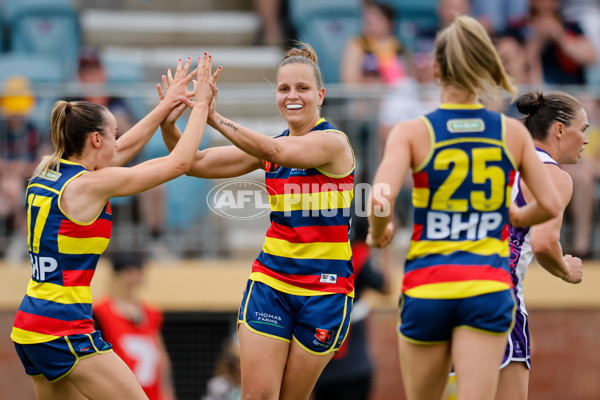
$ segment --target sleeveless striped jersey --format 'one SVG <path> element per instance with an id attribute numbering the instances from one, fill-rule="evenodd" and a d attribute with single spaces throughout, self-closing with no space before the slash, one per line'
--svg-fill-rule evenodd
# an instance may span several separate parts
<path id="1" fill-rule="evenodd" d="M 29 253 L 32 267 L 32 275 L 24 298 L 17 312 L 11 336 L 14 342 L 27 344 L 47 342 L 63 336 L 93 332 L 91 282 L 99 258 L 109 244 L 112 226 L 112 216 L 109 202 L 92 222 L 84 223 L 71 219 L 62 211 L 59 202 L 65 187 L 71 181 L 87 171 L 82 165 L 61 159 L 59 172 L 49 172 L 43 177 L 38 176 L 31 179 L 26 192 Z"/>
<path id="2" fill-rule="evenodd" d="M 502 114 L 486 110 L 482 105 L 443 104 L 439 109 L 421 118 L 427 125 L 430 136 L 431 146 L 429 154 L 423 163 L 413 171 L 413 183 L 414 228 L 406 263 L 402 291 L 412 297 L 438 299 L 464 298 L 508 289 L 513 287 L 509 271 L 508 208 L 511 200 L 510 193 L 515 173 L 515 165 L 506 147 L 504 118 Z"/>
<path id="3" fill-rule="evenodd" d="M 317 168 L 302 169 L 282 167 L 265 162 L 266 184 L 269 195 L 271 225 L 267 231 L 262 251 L 253 264 L 250 280 L 262 282 L 282 292 L 306 296 L 339 293 L 353 295 L 354 286 L 351 248 L 349 241 L 349 233 L 354 180 L 354 167 L 345 175 L 331 175 Z M 322 118 L 312 130 L 341 132 Z M 277 137 L 290 135 L 288 129 Z"/>
<path id="4" fill-rule="evenodd" d="M 519 310 L 527 314 L 524 302 L 523 281 L 528 267 L 534 258 L 530 240 L 530 227 L 523 227 L 517 228 L 509 225 L 510 249 L 510 270 L 514 286 L 514 292 Z M 512 189 L 512 199 L 517 205 L 521 207 L 527 204 L 521 191 L 521 184 L 520 173 L 515 174 L 515 183 Z M 557 162 L 546 152 L 542 149 L 536 148 L 537 153 L 543 164 L 552 164 L 559 166 Z"/>

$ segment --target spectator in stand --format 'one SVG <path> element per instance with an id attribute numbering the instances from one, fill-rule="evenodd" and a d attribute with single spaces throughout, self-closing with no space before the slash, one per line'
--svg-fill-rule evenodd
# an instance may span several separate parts
<path id="1" fill-rule="evenodd" d="M 25 190 L 28 179 L 32 174 L 38 161 L 42 139 L 38 131 L 28 118 L 35 106 L 36 100 L 29 81 L 25 77 L 14 76 L 8 78 L 4 83 L 4 89 L 0 99 L 0 219 L 4 226 L 0 227 L 0 233 L 10 238 L 4 253 L 5 258 L 10 262 L 16 263 L 25 260 L 27 256 L 27 250 L 25 237 L 27 231 L 25 217 L 23 212 Z"/>
<path id="2" fill-rule="evenodd" d="M 562 14 L 566 17 L 564 19 L 577 21 L 580 25 L 584 33 L 594 45 L 597 54 L 600 54 L 600 2 L 597 0 L 563 0 L 560 5 Z M 600 62 L 597 60 L 595 65 L 590 66 L 596 69 L 600 68 Z"/>
<path id="3" fill-rule="evenodd" d="M 284 5 L 284 0 L 254 0 L 254 7 L 261 21 L 261 25 L 257 41 L 259 45 L 276 46 L 283 46 L 285 43 L 284 27 L 282 23 L 283 17 L 282 12 Z"/>
<path id="4" fill-rule="evenodd" d="M 376 85 L 386 85 L 390 87 L 396 87 L 406 79 L 409 70 L 412 70 L 410 54 L 400 41 L 395 34 L 395 26 L 396 14 L 393 8 L 388 4 L 366 2 L 363 8 L 362 25 L 362 31 L 358 36 L 350 38 L 346 43 L 340 66 L 340 72 L 341 82 L 345 84 Z M 351 115 L 355 126 L 359 126 L 359 136 L 360 146 L 357 146 L 357 150 L 368 148 L 371 124 L 369 122 L 377 108 L 374 109 L 372 98 L 351 100 L 348 104 L 348 115 Z M 366 157 L 359 157 L 364 165 L 368 165 Z"/>
<path id="5" fill-rule="evenodd" d="M 98 48 L 87 46 L 81 49 L 79 57 L 79 80 L 84 86 L 85 96 L 80 100 L 87 100 L 107 107 L 116 118 L 119 132 L 127 132 L 137 121 L 126 100 L 119 97 L 111 96 L 106 94 L 107 75 Z M 151 237 L 149 248 L 155 258 L 165 257 L 167 250 L 160 241 L 165 223 L 165 185 L 161 185 L 132 197 L 133 202 L 123 199 L 113 202 L 113 210 L 116 220 L 122 213 L 127 213 L 136 223 L 141 219 L 147 226 Z M 134 165 L 146 160 L 142 152 L 127 165 Z"/>
<path id="6" fill-rule="evenodd" d="M 531 0 L 531 13 L 528 25 L 523 29 L 526 40 L 525 46 L 529 63 L 531 68 L 531 84 L 582 85 L 586 83 L 585 74 L 585 67 L 594 64 L 597 59 L 597 54 L 593 44 L 585 34 L 578 22 L 565 19 L 560 12 L 560 2 L 556 0 Z"/>
<path id="7" fill-rule="evenodd" d="M 406 76 L 410 61 L 410 56 L 407 50 L 395 35 L 395 25 L 396 15 L 394 10 L 390 5 L 383 3 L 365 3 L 363 14 L 363 26 L 361 34 L 348 40 L 345 47 L 341 64 L 341 82 L 348 84 L 383 83 L 393 86 L 401 82 Z"/>
<path id="8" fill-rule="evenodd" d="M 471 0 L 472 15 L 483 25 L 490 34 L 495 33 L 501 33 L 512 27 L 522 26 L 526 21 L 529 15 L 530 0 Z"/>
<path id="9" fill-rule="evenodd" d="M 498 37 L 495 42 L 495 45 L 506 71 L 513 80 L 516 85 L 529 85 L 529 66 L 526 59 L 526 55 L 523 38 L 513 30 L 507 31 Z"/>
<path id="10" fill-rule="evenodd" d="M 217 362 L 214 375 L 207 383 L 207 391 L 202 400 L 237 400 L 241 399 L 241 378 L 240 351 L 239 342 L 237 338 L 227 340 Z"/>
<path id="11" fill-rule="evenodd" d="M 415 56 L 420 53 L 427 54 L 430 58 L 433 51 L 435 39 L 438 32 L 452 23 L 457 15 L 468 15 L 470 12 L 470 5 L 469 0 L 439 0 L 436 10 L 438 18 L 438 26 L 423 28 L 417 28 L 415 33 L 414 44 L 414 50 Z"/>
<path id="12" fill-rule="evenodd" d="M 175 398 L 171 378 L 170 360 L 161 335 L 163 315 L 159 309 L 139 298 L 139 289 L 143 286 L 145 277 L 145 255 L 140 252 L 131 252 L 118 252 L 112 255 L 112 262 L 113 272 L 109 296 L 99 301 L 93 308 L 94 318 L 97 329 L 101 331 L 103 338 L 112 345 L 115 352 L 127 365 L 131 369 L 150 400 L 171 400 Z"/>
<path id="13" fill-rule="evenodd" d="M 529 80 L 530 76 L 526 53 L 523 39 L 517 30 L 507 30 L 500 36 L 495 39 L 495 46 L 505 69 L 507 73 L 512 79 L 515 85 L 522 87 L 530 84 Z M 522 119 L 522 114 L 517 110 L 516 103 L 506 96 L 494 102 L 487 98 L 486 106 L 495 111 L 504 113 L 511 117 Z"/>
<path id="14" fill-rule="evenodd" d="M 435 84 L 435 80 L 433 75 L 432 60 L 430 55 L 425 53 L 419 53 L 414 55 L 414 75 L 407 78 L 403 83 L 386 94 L 383 99 L 379 112 L 379 130 L 382 147 L 390 131 L 397 122 L 413 119 L 419 116 L 420 110 L 432 111 L 438 107 L 440 103 L 439 98 L 439 87 Z"/>
<path id="15" fill-rule="evenodd" d="M 119 130 L 126 131 L 132 127 L 135 123 L 135 118 L 125 99 L 118 97 L 106 95 L 106 90 L 107 78 L 106 71 L 102 62 L 99 50 L 94 47 L 86 46 L 81 49 L 79 56 L 79 66 L 78 73 L 79 81 L 85 85 L 84 90 L 84 100 L 90 101 L 101 105 L 109 109 L 115 116 L 119 127 L 124 126 Z"/>

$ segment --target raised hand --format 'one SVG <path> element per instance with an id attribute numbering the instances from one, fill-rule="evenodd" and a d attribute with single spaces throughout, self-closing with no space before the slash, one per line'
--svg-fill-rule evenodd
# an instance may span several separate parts
<path id="1" fill-rule="evenodd" d="M 211 101 L 208 114 L 208 118 L 209 118 L 216 112 L 216 108 L 218 89 L 216 85 L 218 78 L 219 77 L 222 70 L 222 68 L 220 65 L 212 76 L 211 85 L 213 93 L 212 101 Z"/>
<path id="2" fill-rule="evenodd" d="M 216 83 L 222 71 L 222 67 L 220 65 L 212 76 L 210 82 L 213 94 L 212 99 L 209 110 L 209 117 L 215 113 L 218 89 L 216 86 Z M 193 109 L 195 102 L 190 99 L 192 98 L 180 96 L 180 100 L 186 104 L 190 109 Z M 194 82 L 195 86 L 197 83 L 195 80 Z"/>
<path id="3" fill-rule="evenodd" d="M 185 93 L 182 95 L 177 95 L 177 101 L 181 102 L 180 104 L 176 105 L 164 120 L 163 123 L 175 123 L 185 110 L 188 105 L 192 109 L 194 102 L 189 100 L 195 96 L 197 84 L 197 80 L 192 80 L 194 89 L 194 91 L 187 90 L 187 84 L 194 76 L 195 73 L 197 78 L 201 68 L 203 60 L 207 59 L 205 52 L 205 58 L 199 58 L 198 67 L 188 75 L 185 75 L 189 69 L 191 62 L 191 56 L 183 67 L 182 64 L 182 60 L 180 59 L 174 76 L 171 75 L 171 70 L 167 69 L 167 75 L 162 75 L 162 84 L 156 84 L 157 92 L 160 100 L 165 101 L 165 91 L 168 91 L 178 79 L 184 76 L 187 82 L 185 86 Z M 211 79 L 215 82 L 219 74 L 221 69 L 220 66 Z M 210 75 L 211 66 L 209 66 L 207 70 Z M 210 55 L 210 65 L 212 65 L 212 58 Z"/>
<path id="4" fill-rule="evenodd" d="M 173 108 L 166 117 L 161 124 L 167 123 L 168 124 L 174 124 L 177 120 L 180 117 L 187 107 L 185 103 L 181 102 Z M 157 84 L 157 90 L 160 101 L 164 101 L 165 95 L 162 89 L 161 84 Z M 167 78 L 164 74 L 162 77 L 163 85 L 168 88 Z"/>
<path id="5" fill-rule="evenodd" d="M 179 104 L 182 101 L 178 98 L 182 96 L 190 99 L 194 94 L 194 92 L 188 90 L 187 87 L 194 77 L 196 75 L 197 69 L 195 69 L 188 74 L 191 63 L 191 57 L 189 57 L 186 63 L 183 66 L 180 58 L 176 68 L 175 75 L 173 76 L 170 69 L 167 70 L 167 75 L 162 75 L 162 86 L 164 87 L 164 91 L 160 84 L 157 85 L 157 90 L 161 101 L 165 101 L 173 103 L 175 105 Z"/>
<path id="6" fill-rule="evenodd" d="M 196 71 L 196 80 L 194 94 L 197 102 L 202 102 L 208 104 L 210 104 L 213 97 L 213 87 L 216 88 L 212 82 L 211 72 L 212 66 L 212 55 L 208 54 L 205 51 L 204 57 L 199 59 L 199 65 Z"/>

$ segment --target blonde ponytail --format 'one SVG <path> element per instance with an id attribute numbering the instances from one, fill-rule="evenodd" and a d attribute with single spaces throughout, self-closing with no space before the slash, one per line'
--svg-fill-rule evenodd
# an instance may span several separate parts
<path id="1" fill-rule="evenodd" d="M 476 95 L 487 95 L 498 100 L 501 95 L 500 90 L 506 90 L 514 100 L 517 94 L 517 90 L 510 77 L 506 72 L 499 56 L 488 34 L 478 21 L 468 16 L 457 16 L 453 23 L 437 35 L 434 52 L 435 59 L 440 68 L 440 83 L 452 85 Z"/>
<path id="2" fill-rule="evenodd" d="M 105 115 L 108 110 L 104 107 L 98 104 L 86 101 L 68 102 L 60 100 L 55 103 L 51 112 L 51 138 L 55 149 L 52 155 L 44 156 L 34 172 L 32 177 L 41 176 L 47 176 L 53 173 L 59 174 L 60 163 L 60 159 L 81 154 L 85 146 L 85 142 L 89 133 L 96 131 L 103 135 L 106 124 Z"/>

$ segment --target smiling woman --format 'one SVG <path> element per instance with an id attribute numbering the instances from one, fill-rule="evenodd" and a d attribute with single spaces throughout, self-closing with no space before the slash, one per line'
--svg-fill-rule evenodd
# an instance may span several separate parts
<path id="1" fill-rule="evenodd" d="M 276 103 L 289 128 L 274 138 L 249 129 L 221 116 L 215 109 L 217 90 L 215 86 L 207 122 L 235 145 L 211 148 L 198 152 L 189 174 L 205 178 L 222 178 L 239 176 L 257 169 L 264 169 L 269 202 L 271 223 L 261 252 L 253 264 L 240 309 L 238 321 L 241 352 L 242 398 L 307 398 L 325 366 L 340 347 L 347 335 L 354 291 L 354 277 L 349 240 L 350 207 L 353 195 L 354 171 L 354 154 L 347 137 L 319 115 L 326 92 L 315 52 L 309 45 L 289 50 L 279 67 L 276 88 Z M 162 125 L 163 138 L 170 150 L 181 137 L 174 123 L 181 113 L 174 111 Z"/>

